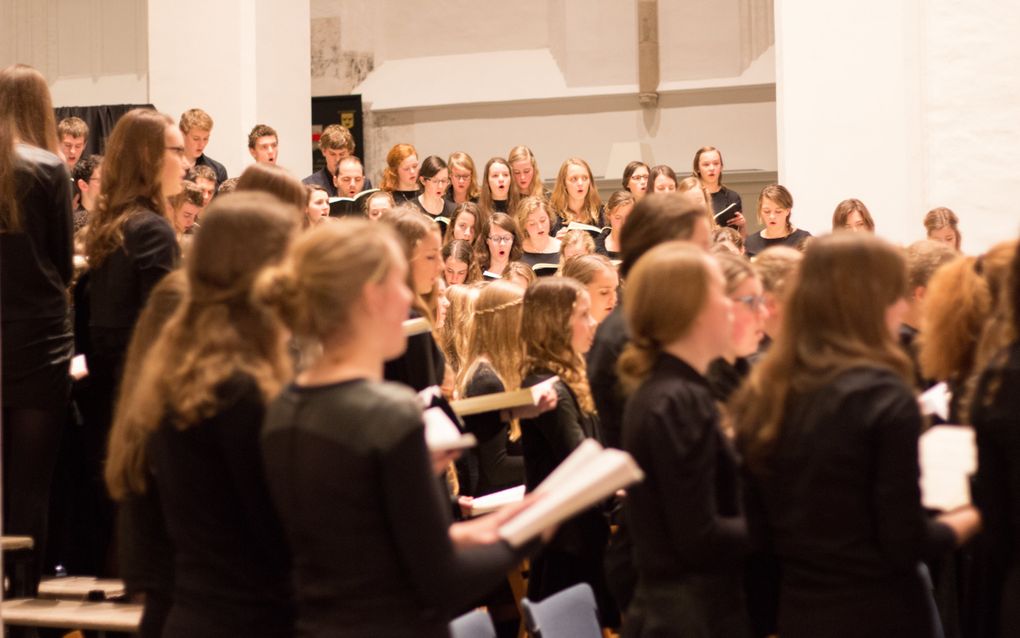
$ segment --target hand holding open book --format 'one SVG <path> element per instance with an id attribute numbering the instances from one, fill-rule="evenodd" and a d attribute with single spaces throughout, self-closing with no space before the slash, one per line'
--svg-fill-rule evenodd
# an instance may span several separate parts
<path id="1" fill-rule="evenodd" d="M 498 536 L 517 548 L 542 534 L 548 534 L 565 521 L 612 495 L 617 491 L 643 479 L 643 473 L 629 454 L 618 449 L 605 449 L 596 441 L 588 438 L 569 456 L 530 494 L 518 505 L 511 505 L 513 516 L 506 517 L 507 508 L 499 509 L 494 515 L 502 522 L 498 527 Z"/>

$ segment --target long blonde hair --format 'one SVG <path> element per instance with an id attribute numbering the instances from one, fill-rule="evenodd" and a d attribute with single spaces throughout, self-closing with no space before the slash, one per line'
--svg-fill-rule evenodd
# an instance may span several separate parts
<path id="1" fill-rule="evenodd" d="M 511 175 L 508 199 L 508 211 L 512 211 L 520 200 L 529 196 L 544 196 L 544 188 L 535 156 L 527 146 L 519 145 L 512 148 L 508 154 L 505 163 Z M 533 174 L 529 192 L 525 193 L 519 190 L 512 174 L 512 164 L 520 161 L 528 161 L 531 166 Z M 487 182 L 487 170 L 484 178 Z"/>
<path id="2" fill-rule="evenodd" d="M 297 224 L 289 210 L 269 195 L 235 193 L 215 199 L 203 216 L 203 230 L 196 235 L 187 269 L 187 294 L 144 356 L 140 350 L 149 344 L 135 341 L 129 369 L 137 370 L 116 408 L 105 475 L 111 494 L 117 499 L 145 491 L 145 446 L 149 437 L 167 417 L 176 428 L 185 429 L 215 414 L 220 407 L 216 388 L 239 372 L 253 377 L 267 403 L 290 374 L 290 365 L 278 324 L 249 300 L 254 280 L 263 267 L 282 258 Z M 149 308 L 148 331 L 155 334 L 162 310 Z"/>
<path id="3" fill-rule="evenodd" d="M 643 255 L 629 272 L 626 303 L 623 308 L 631 338 L 618 359 L 617 368 L 621 382 L 627 394 L 631 394 L 650 372 L 656 358 L 664 346 L 681 338 L 691 330 L 708 297 L 710 274 L 707 255 L 695 245 L 686 241 L 669 241 L 653 248 Z M 663 281 L 684 282 L 682 286 L 662 286 Z"/>
<path id="4" fill-rule="evenodd" d="M 473 304 L 472 320 L 470 324 L 465 357 L 456 380 L 457 390 L 462 393 L 482 358 L 488 359 L 507 391 L 520 389 L 522 354 L 520 344 L 523 298 L 523 292 L 520 287 L 509 282 L 497 280 L 484 285 Z"/>
<path id="5" fill-rule="evenodd" d="M 445 293 L 446 297 L 450 304 L 447 310 L 445 322 L 441 329 L 441 338 L 439 342 L 447 363 L 455 374 L 459 374 L 466 356 L 474 303 L 480 291 L 478 286 L 467 284 L 456 284 L 448 287 Z"/>
<path id="6" fill-rule="evenodd" d="M 591 225 L 601 225 L 600 214 L 602 202 L 590 167 L 586 161 L 577 157 L 573 157 L 564 161 L 559 169 L 550 200 L 550 207 L 567 222 L 574 221 Z M 575 213 L 569 209 L 568 187 L 566 182 L 567 172 L 571 166 L 576 166 L 584 169 L 589 179 L 589 186 L 580 210 Z"/>
<path id="7" fill-rule="evenodd" d="M 574 350 L 572 343 L 571 319 L 576 303 L 585 290 L 577 281 L 561 277 L 539 279 L 525 291 L 521 333 L 524 346 L 524 359 L 522 365 L 522 378 L 535 371 L 548 370 L 559 376 L 575 395 L 582 411 L 593 415 L 595 408 L 586 373 L 586 363 L 583 355 Z"/>
<path id="8" fill-rule="evenodd" d="M 841 233 L 821 237 L 807 249 L 799 272 L 791 283 L 781 331 L 772 347 L 731 402 L 732 415 L 749 464 L 753 471 L 762 471 L 781 437 L 790 397 L 819 389 L 843 372 L 861 366 L 891 370 L 910 384 L 912 365 L 886 324 L 886 310 L 906 295 L 908 287 L 906 265 L 901 250 L 870 234 Z"/>

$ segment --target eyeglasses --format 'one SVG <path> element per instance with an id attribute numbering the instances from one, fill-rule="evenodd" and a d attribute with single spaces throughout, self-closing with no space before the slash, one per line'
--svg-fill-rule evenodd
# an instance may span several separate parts
<path id="1" fill-rule="evenodd" d="M 513 236 L 505 235 L 507 236 L 491 236 L 491 234 L 488 238 L 489 240 L 498 245 L 503 244 L 512 244 L 514 240 Z"/>
<path id="2" fill-rule="evenodd" d="M 426 178 L 427 182 L 434 184 L 438 186 L 446 186 L 450 184 L 450 180 L 444 179 Z"/>
<path id="3" fill-rule="evenodd" d="M 452 177 L 454 180 L 462 182 L 470 180 L 471 176 L 471 173 L 463 174 L 458 174 L 454 173 Z"/>
<path id="4" fill-rule="evenodd" d="M 764 303 L 764 297 L 761 295 L 747 295 L 733 298 L 733 301 L 744 304 L 750 311 L 757 311 Z"/>

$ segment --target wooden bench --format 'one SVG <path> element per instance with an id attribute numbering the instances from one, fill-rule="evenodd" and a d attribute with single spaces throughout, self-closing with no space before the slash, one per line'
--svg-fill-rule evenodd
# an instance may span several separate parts
<path id="1" fill-rule="evenodd" d="M 99 579 L 94 577 L 80 576 L 64 576 L 66 577 L 45 578 L 39 583 L 38 594 L 39 598 L 98 602 L 99 601 L 122 598 L 125 594 L 125 589 L 123 581 L 116 579 Z"/>
<path id="2" fill-rule="evenodd" d="M 102 632 L 136 633 L 140 625 L 143 606 L 138 604 L 103 602 L 83 602 L 62 600 L 17 598 L 3 601 L 0 605 L 0 615 L 5 625 L 91 630 Z"/>

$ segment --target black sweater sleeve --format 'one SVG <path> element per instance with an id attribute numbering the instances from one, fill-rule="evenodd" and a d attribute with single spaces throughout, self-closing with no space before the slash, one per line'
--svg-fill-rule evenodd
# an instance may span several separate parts
<path id="1" fill-rule="evenodd" d="M 155 215 L 138 215 L 125 224 L 124 244 L 125 250 L 132 260 L 137 276 L 139 308 L 144 307 L 151 291 L 163 277 L 174 269 L 179 253 L 179 249 L 173 229 L 167 220 Z"/>
<path id="2" fill-rule="evenodd" d="M 498 411 L 464 417 L 466 430 L 475 434 L 480 441 L 474 452 L 477 456 L 481 481 L 479 485 L 486 492 L 521 484 L 524 477 L 523 457 L 508 455 L 508 425 L 502 421 Z M 502 392 L 506 389 L 490 366 L 480 365 L 465 388 L 465 397 L 472 397 Z"/>
<path id="3" fill-rule="evenodd" d="M 486 591 L 499 582 L 519 556 L 505 542 L 469 547 L 455 547 L 449 537 L 449 520 L 445 515 L 446 507 L 435 480 L 431 479 L 431 470 L 422 428 L 411 431 L 385 452 L 382 459 L 382 490 L 385 507 L 391 521 L 397 550 L 416 594 L 427 606 L 454 613 L 477 598 L 479 592 Z"/>
<path id="4" fill-rule="evenodd" d="M 918 443 L 922 424 L 919 410 L 909 389 L 904 385 L 896 389 L 873 394 L 871 400 L 875 410 L 871 434 L 875 453 L 873 502 L 879 547 L 888 562 L 904 570 L 912 569 L 917 561 L 939 557 L 954 547 L 956 538 L 950 528 L 927 517 L 920 506 Z"/>

